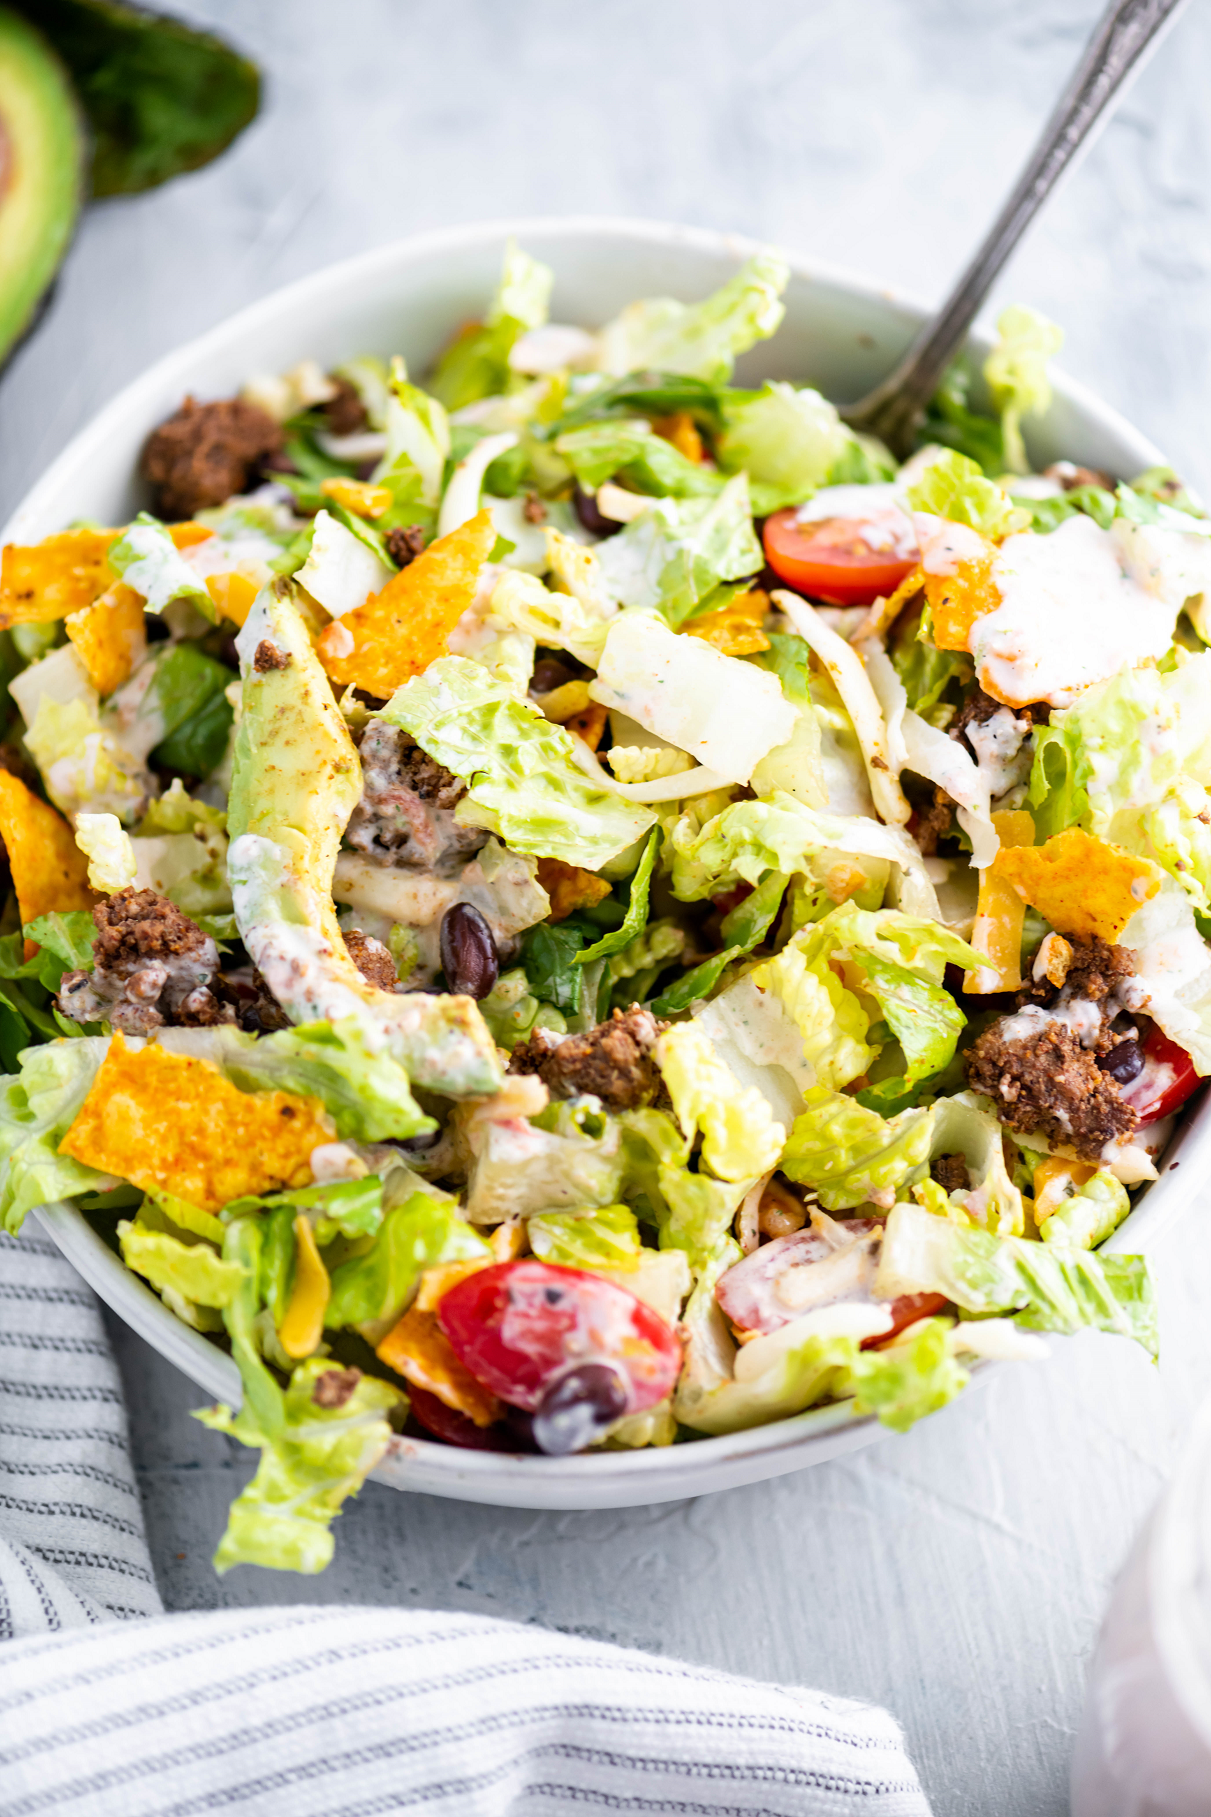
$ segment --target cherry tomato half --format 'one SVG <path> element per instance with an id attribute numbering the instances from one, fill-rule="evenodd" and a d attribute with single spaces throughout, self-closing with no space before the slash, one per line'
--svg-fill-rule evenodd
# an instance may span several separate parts
<path id="1" fill-rule="evenodd" d="M 890 1343 L 899 1333 L 918 1320 L 934 1316 L 944 1310 L 949 1303 L 944 1296 L 932 1293 L 901 1296 L 890 1303 L 892 1326 L 885 1332 L 879 1333 L 862 1341 L 860 1349 L 875 1349 Z"/>
<path id="2" fill-rule="evenodd" d="M 410 1410 L 417 1423 L 430 1435 L 450 1445 L 460 1448 L 500 1452 L 514 1451 L 521 1448 L 502 1425 L 479 1427 L 466 1415 L 448 1406 L 435 1395 L 411 1384 L 408 1390 Z"/>
<path id="3" fill-rule="evenodd" d="M 920 559 L 915 545 L 906 548 L 906 538 L 883 520 L 840 517 L 801 521 L 797 506 L 774 513 L 764 524 L 763 539 L 767 562 L 791 588 L 831 605 L 870 605 L 877 597 L 890 595 Z M 896 515 L 906 524 L 902 512 Z"/>
<path id="4" fill-rule="evenodd" d="M 534 1413 L 560 1377 L 580 1365 L 611 1364 L 626 1383 L 626 1412 L 635 1413 L 655 1405 L 673 1390 L 681 1364 L 681 1348 L 676 1334 L 662 1318 L 630 1292 L 589 1272 L 526 1259 L 498 1264 L 470 1275 L 443 1295 L 437 1309 L 438 1322 L 462 1363 L 504 1401 Z"/>
<path id="5" fill-rule="evenodd" d="M 1189 1054 L 1174 1042 L 1154 1023 L 1143 1043 L 1144 1068 L 1136 1080 L 1123 1090 L 1124 1100 L 1138 1112 L 1141 1127 L 1155 1123 L 1172 1114 L 1192 1095 L 1200 1080 Z"/>

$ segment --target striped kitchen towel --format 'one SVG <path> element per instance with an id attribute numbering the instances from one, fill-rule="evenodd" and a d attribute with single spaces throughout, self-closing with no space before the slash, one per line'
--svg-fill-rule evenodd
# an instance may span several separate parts
<path id="1" fill-rule="evenodd" d="M 266 1817 L 362 1817 L 405 1810 L 429 1817 L 557 1817 L 591 1811 L 701 1817 L 928 1817 L 929 1809 L 893 1718 L 881 1709 L 811 1691 L 771 1686 L 532 1627 L 459 1614 L 310 1606 L 163 1616 L 150 1565 L 128 1451 L 121 1387 L 94 1298 L 34 1224 L 17 1243 L 0 1235 L 0 1770 L 0 1817 L 188 1817 L 217 1810 Z"/>

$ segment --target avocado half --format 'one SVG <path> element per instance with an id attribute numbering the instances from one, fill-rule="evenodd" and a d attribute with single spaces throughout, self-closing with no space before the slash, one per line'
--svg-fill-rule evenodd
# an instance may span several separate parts
<path id="1" fill-rule="evenodd" d="M 40 303 L 68 248 L 82 202 L 86 144 L 83 122 L 67 72 L 39 32 L 12 11 L 0 6 L 0 366 L 35 321 Z"/>

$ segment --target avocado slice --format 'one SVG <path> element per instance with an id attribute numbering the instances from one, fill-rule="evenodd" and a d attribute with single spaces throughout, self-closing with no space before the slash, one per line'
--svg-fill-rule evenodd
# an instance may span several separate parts
<path id="1" fill-rule="evenodd" d="M 81 204 L 86 144 L 80 113 L 65 69 L 40 33 L 8 8 L 0 8 L 0 365 L 34 323 L 38 307 L 69 246 Z"/>
<path id="2" fill-rule="evenodd" d="M 260 592 L 237 640 L 243 683 L 228 814 L 228 871 L 236 920 L 245 948 L 294 1023 L 354 1020 L 372 1050 L 390 1052 L 417 1085 L 457 1097 L 494 1093 L 502 1077 L 494 1043 L 474 1000 L 466 996 L 384 992 L 369 984 L 357 970 L 343 942 L 332 898 L 333 870 L 345 826 L 362 792 L 361 763 L 288 581 L 280 578 Z"/>

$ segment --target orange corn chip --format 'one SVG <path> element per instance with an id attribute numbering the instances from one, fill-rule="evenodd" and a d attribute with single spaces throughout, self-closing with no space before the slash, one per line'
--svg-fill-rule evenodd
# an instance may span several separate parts
<path id="1" fill-rule="evenodd" d="M 220 618 L 224 618 L 242 627 L 260 589 L 257 583 L 251 580 L 244 574 L 237 570 L 213 574 L 206 578 L 205 585 Z"/>
<path id="2" fill-rule="evenodd" d="M 994 814 L 992 822 L 1002 844 L 993 865 L 980 873 L 978 904 L 970 944 L 987 957 L 987 964 L 966 974 L 965 989 L 969 994 L 991 994 L 1021 988 L 1020 960 L 1025 904 L 999 868 L 1008 848 L 1032 848 L 1035 830 L 1030 813 L 1019 810 Z"/>
<path id="3" fill-rule="evenodd" d="M 608 715 L 608 709 L 599 703 L 593 703 L 584 709 L 573 714 L 562 722 L 567 730 L 580 738 L 592 751 L 596 751 L 600 743 Z"/>
<path id="4" fill-rule="evenodd" d="M 332 477 L 321 481 L 320 491 L 354 515 L 370 519 L 383 515 L 393 502 L 393 493 L 389 488 L 373 485 L 365 481 L 343 477 Z"/>
<path id="5" fill-rule="evenodd" d="M 111 694 L 127 680 L 146 651 L 143 597 L 133 589 L 120 582 L 115 582 L 89 606 L 67 615 L 65 626 L 69 638 L 79 651 L 94 687 L 102 698 Z"/>
<path id="6" fill-rule="evenodd" d="M 327 625 L 316 645 L 327 674 L 338 686 L 354 685 L 385 700 L 414 675 L 422 674 L 432 661 L 447 653 L 449 634 L 473 601 L 481 568 L 497 538 L 489 511 L 485 511 L 434 543 L 360 607 Z"/>
<path id="7" fill-rule="evenodd" d="M 700 464 L 705 457 L 702 439 L 692 416 L 687 411 L 680 411 L 669 415 L 652 419 L 651 426 L 653 433 L 669 442 L 687 459 Z"/>
<path id="8" fill-rule="evenodd" d="M 279 1091 L 244 1093 L 228 1082 L 213 1064 L 194 1057 L 170 1052 L 154 1043 L 133 1051 L 115 1031 L 108 1054 L 59 1150 L 104 1172 L 115 1174 L 146 1190 L 167 1191 L 213 1213 L 237 1197 L 303 1186 L 312 1182 L 311 1152 L 334 1138 L 336 1128 L 317 1100 Z"/>
<path id="9" fill-rule="evenodd" d="M 582 907 L 592 907 L 610 893 L 611 886 L 607 880 L 583 869 L 554 858 L 540 857 L 537 862 L 537 877 L 541 886 L 547 893 L 551 900 L 550 920 L 555 923 L 565 919 L 575 910 Z"/>
<path id="10" fill-rule="evenodd" d="M 32 546 L 6 545 L 0 558 L 0 629 L 22 622 L 47 622 L 87 607 L 114 582 L 107 558 L 109 547 L 122 532 L 115 530 L 76 529 L 57 533 Z"/>
<path id="11" fill-rule="evenodd" d="M 968 651 L 972 626 L 977 619 L 997 609 L 1001 603 L 1001 596 L 991 573 L 996 550 L 990 543 L 980 557 L 957 562 L 953 573 L 943 575 L 924 573 L 924 589 L 932 617 L 932 640 L 939 650 Z"/>
<path id="12" fill-rule="evenodd" d="M 1000 851 L 992 869 L 1061 933 L 1087 938 L 1097 936 L 1114 945 L 1138 908 L 1158 892 L 1163 874 L 1158 866 L 1076 828 L 1069 828 L 1037 848 Z"/>
<path id="13" fill-rule="evenodd" d="M 876 598 L 867 615 L 851 635 L 850 641 L 857 645 L 870 636 L 883 636 L 895 622 L 903 608 L 922 591 L 924 583 L 924 570 L 917 565 L 889 596 Z"/>
<path id="14" fill-rule="evenodd" d="M 0 630 L 20 622 L 49 622 L 85 609 L 112 586 L 115 577 L 108 563 L 108 548 L 124 533 L 120 530 L 83 528 L 59 532 L 34 545 L 6 545 L 0 557 Z M 199 524 L 190 521 L 167 526 L 175 546 L 182 550 L 212 536 L 214 532 Z"/>
<path id="15" fill-rule="evenodd" d="M 438 1323 L 435 1309 L 443 1294 L 463 1278 L 490 1264 L 490 1256 L 481 1260 L 448 1264 L 425 1270 L 414 1303 L 375 1349 L 379 1358 L 408 1381 L 430 1393 L 485 1428 L 501 1416 L 501 1403 L 459 1360 Z"/>
<path id="16" fill-rule="evenodd" d="M 763 621 L 770 608 L 769 596 L 760 589 L 753 589 L 716 611 L 694 619 L 684 626 L 684 633 L 699 638 L 724 654 L 737 657 L 760 652 L 769 649 L 769 641 L 762 628 Z"/>
<path id="17" fill-rule="evenodd" d="M 87 882 L 88 863 L 64 817 L 34 794 L 19 778 L 0 769 L 0 834 L 7 854 L 22 924 L 52 911 L 65 912 L 90 909 L 98 898 Z M 26 959 L 38 950 L 35 942 L 25 941 Z"/>

